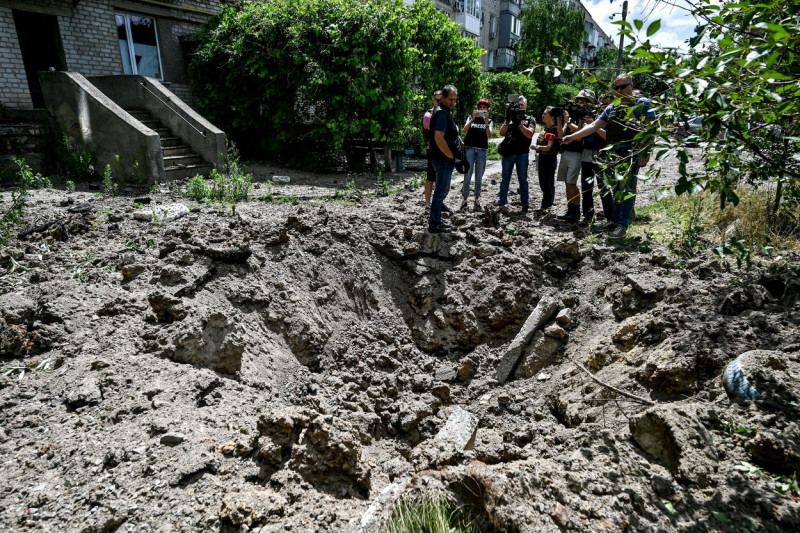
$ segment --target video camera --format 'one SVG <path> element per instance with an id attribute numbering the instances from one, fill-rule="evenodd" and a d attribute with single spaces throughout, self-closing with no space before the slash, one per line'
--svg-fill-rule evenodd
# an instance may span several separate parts
<path id="1" fill-rule="evenodd" d="M 594 110 L 591 104 L 580 104 L 565 97 L 563 104 L 560 106 L 551 107 L 551 114 L 554 118 L 563 116 L 564 110 L 569 114 L 570 122 L 578 124 L 583 117 L 594 117 Z"/>
<path id="2" fill-rule="evenodd" d="M 509 94 L 507 98 L 507 102 L 505 105 L 505 117 L 506 121 L 515 124 L 520 123 L 525 117 L 527 111 L 520 108 L 519 99 L 519 95 L 515 94 Z"/>

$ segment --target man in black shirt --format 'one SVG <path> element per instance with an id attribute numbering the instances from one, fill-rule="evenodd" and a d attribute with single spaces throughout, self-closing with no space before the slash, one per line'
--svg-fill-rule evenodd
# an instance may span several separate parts
<path id="1" fill-rule="evenodd" d="M 509 135 L 511 139 L 511 153 L 502 157 L 501 165 L 502 169 L 502 177 L 497 204 L 503 210 L 508 202 L 508 194 L 512 171 L 516 167 L 519 184 L 519 194 L 523 213 L 527 213 L 529 209 L 529 192 L 527 175 L 530 147 L 535 129 L 535 123 L 531 116 L 527 115 L 527 99 L 523 96 L 518 96 L 517 105 L 510 108 L 506 121 L 499 131 L 501 136 Z"/>

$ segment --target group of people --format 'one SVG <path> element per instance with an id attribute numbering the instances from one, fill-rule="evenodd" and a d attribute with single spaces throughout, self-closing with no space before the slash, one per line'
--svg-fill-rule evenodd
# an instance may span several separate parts
<path id="1" fill-rule="evenodd" d="M 584 89 L 574 98 L 580 112 L 580 117 L 571 117 L 566 109 L 549 106 L 542 113 L 543 131 L 536 135 L 536 122 L 527 112 L 527 99 L 520 95 L 507 114 L 499 133 L 504 138 L 501 164 L 502 176 L 496 205 L 507 211 L 509 188 L 513 172 L 516 167 L 522 213 L 529 213 L 528 163 L 532 144 L 536 155 L 538 176 L 543 198 L 538 213 L 547 213 L 555 203 L 555 180 L 565 183 L 567 210 L 556 218 L 572 223 L 579 222 L 582 213 L 586 222 L 595 220 L 593 183 L 598 182 L 605 223 L 597 229 L 609 233 L 609 240 L 624 239 L 632 217 L 639 168 L 648 162 L 647 151 L 637 144 L 635 135 L 656 116 L 649 100 L 636 93 L 631 76 L 621 74 L 613 81 L 614 96 L 602 97 L 599 117 L 594 111 L 598 103 L 593 91 Z M 464 157 L 467 163 L 462 191 L 462 210 L 467 209 L 472 179 L 474 175 L 474 209 L 481 209 L 482 176 L 485 170 L 488 145 L 493 125 L 488 113 L 491 104 L 486 98 L 480 99 L 464 127 L 460 129 L 451 115 L 458 98 L 457 88 L 449 85 L 433 94 L 433 108 L 424 115 L 423 124 L 428 160 L 428 172 L 425 190 L 425 201 L 430 207 L 428 232 L 433 233 L 450 233 L 451 227 L 442 220 L 442 213 L 450 210 L 444 205 L 458 157 Z M 466 135 L 463 143 L 460 136 L 461 131 Z M 600 152 L 608 144 L 611 148 Z"/>

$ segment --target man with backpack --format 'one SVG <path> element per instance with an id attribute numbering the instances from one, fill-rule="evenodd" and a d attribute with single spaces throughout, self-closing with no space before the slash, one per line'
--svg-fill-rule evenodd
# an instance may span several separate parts
<path id="1" fill-rule="evenodd" d="M 426 207 L 430 208 L 431 202 L 431 198 L 436 179 L 436 173 L 433 167 L 432 162 L 430 157 L 431 141 L 430 120 L 434 111 L 441 101 L 441 90 L 436 90 L 432 96 L 432 108 L 426 111 L 423 117 L 422 124 L 422 132 L 426 147 L 427 173 L 424 191 L 424 198 Z"/>
<path id="2" fill-rule="evenodd" d="M 651 108 L 651 102 L 646 98 L 633 99 L 633 82 L 631 76 L 623 74 L 616 77 L 614 84 L 615 98 L 621 99 L 619 105 L 610 104 L 594 122 L 585 126 L 578 131 L 564 137 L 562 141 L 565 145 L 588 136 L 600 129 L 605 129 L 607 143 L 614 146 L 612 167 L 616 176 L 617 172 L 622 176 L 618 180 L 612 196 L 612 217 L 600 230 L 611 231 L 608 240 L 621 240 L 625 238 L 632 216 L 639 168 L 649 162 L 649 155 L 643 153 L 635 141 L 635 136 L 644 129 L 643 125 L 652 121 L 655 117 L 655 113 Z"/>
<path id="3" fill-rule="evenodd" d="M 430 156 L 433 167 L 436 173 L 436 178 L 429 218 L 429 233 L 451 233 L 451 227 L 443 223 L 441 215 L 444 201 L 450 189 L 452 175 L 456 164 L 456 159 L 460 154 L 460 148 L 461 140 L 459 135 L 460 131 L 451 115 L 451 111 L 456 105 L 458 96 L 456 87 L 452 85 L 447 85 L 442 90 L 440 105 L 435 108 L 430 121 L 431 138 L 430 149 Z"/>

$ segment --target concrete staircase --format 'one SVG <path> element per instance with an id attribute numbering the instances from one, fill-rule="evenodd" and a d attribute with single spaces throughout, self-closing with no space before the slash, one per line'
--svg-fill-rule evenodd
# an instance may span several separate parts
<path id="1" fill-rule="evenodd" d="M 187 178 L 193 177 L 198 174 L 208 176 L 213 166 L 196 153 L 168 128 L 163 125 L 158 119 L 153 118 L 152 114 L 146 110 L 126 110 L 131 116 L 147 127 L 156 132 L 159 136 L 164 163 L 164 168 L 167 180 Z"/>

